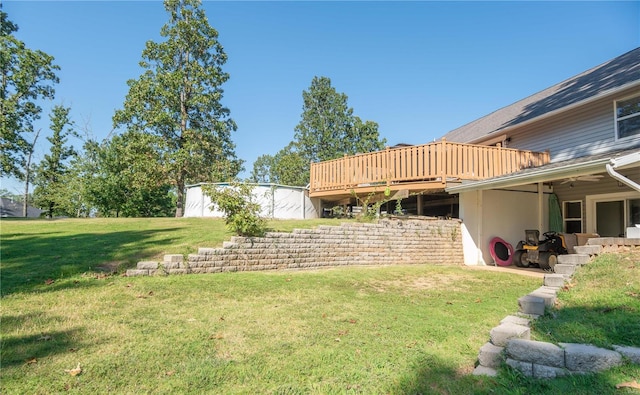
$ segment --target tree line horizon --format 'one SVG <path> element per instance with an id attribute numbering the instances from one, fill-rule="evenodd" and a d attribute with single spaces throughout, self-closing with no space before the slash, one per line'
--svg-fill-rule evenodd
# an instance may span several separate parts
<path id="1" fill-rule="evenodd" d="M 0 67 L 2 74 L 0 138 L 2 176 L 14 177 L 24 183 L 23 213 L 26 217 L 27 203 L 42 209 L 47 217 L 66 216 L 142 217 L 184 215 L 185 185 L 200 183 L 238 181 L 238 174 L 245 170 L 244 161 L 236 156 L 232 133 L 238 129 L 229 109 L 222 105 L 223 86 L 231 76 L 222 69 L 228 58 L 218 38 L 218 32 L 210 25 L 199 0 L 164 0 L 168 21 L 160 28 L 161 42 L 147 41 L 139 62 L 142 72 L 138 78 L 127 80 L 128 92 L 121 107 L 112 117 L 114 132 L 102 141 L 86 137 L 81 150 L 69 144 L 69 137 L 79 137 L 78 128 L 71 116 L 71 108 L 60 105 L 53 106 L 50 113 L 49 151 L 39 163 L 31 163 L 36 143 L 42 132 L 33 125 L 42 115 L 41 102 L 55 100 L 55 85 L 60 82 L 56 74 L 61 68 L 54 63 L 54 57 L 39 50 L 31 50 L 13 35 L 19 28 L 0 7 L 2 54 Z M 244 181 L 304 186 L 308 185 L 310 164 L 349 155 L 380 150 L 386 145 L 386 139 L 380 139 L 377 122 L 359 119 L 348 105 L 348 97 L 334 88 L 329 77 L 314 76 L 308 89 L 302 92 L 303 103 L 300 121 L 294 129 L 293 140 L 274 155 L 263 154 L 254 161 L 250 177 Z M 33 183 L 33 193 L 28 192 Z"/>

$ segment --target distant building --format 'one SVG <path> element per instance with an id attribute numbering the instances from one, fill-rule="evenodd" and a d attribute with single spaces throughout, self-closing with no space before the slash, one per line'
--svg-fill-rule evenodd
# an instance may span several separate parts
<path id="1" fill-rule="evenodd" d="M 0 217 L 6 218 L 15 217 L 23 217 L 23 202 L 12 199 L 2 197 L 4 198 L 0 198 Z M 38 218 L 44 210 L 29 206 L 27 208 L 27 217 L 32 218 Z"/>

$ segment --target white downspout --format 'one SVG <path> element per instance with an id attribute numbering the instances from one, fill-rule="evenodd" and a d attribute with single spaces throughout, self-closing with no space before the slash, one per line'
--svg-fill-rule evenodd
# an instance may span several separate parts
<path id="1" fill-rule="evenodd" d="M 606 169 L 609 175 L 618 181 L 640 192 L 640 184 L 637 183 L 631 180 L 619 173 L 615 171 L 616 168 L 633 164 L 636 164 L 640 166 L 640 152 L 636 152 L 619 158 L 611 158 L 609 163 L 606 165 Z"/>

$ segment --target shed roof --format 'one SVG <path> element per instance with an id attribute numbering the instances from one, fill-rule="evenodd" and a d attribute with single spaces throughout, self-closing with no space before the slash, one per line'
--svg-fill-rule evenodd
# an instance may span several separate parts
<path id="1" fill-rule="evenodd" d="M 548 88 L 449 132 L 443 137 L 450 141 L 461 142 L 476 142 L 496 132 L 500 132 L 507 128 L 527 122 L 550 113 L 565 109 L 597 97 L 603 96 L 628 87 L 640 82 L 640 47 L 633 50 Z"/>

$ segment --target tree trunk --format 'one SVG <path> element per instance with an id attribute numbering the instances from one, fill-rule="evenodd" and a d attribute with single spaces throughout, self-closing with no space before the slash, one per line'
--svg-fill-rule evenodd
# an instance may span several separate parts
<path id="1" fill-rule="evenodd" d="M 179 182 L 177 188 L 177 193 L 176 210 L 175 217 L 178 218 L 183 216 L 184 214 L 183 210 L 184 206 L 184 182 Z"/>
<path id="2" fill-rule="evenodd" d="M 25 190 L 23 202 L 23 217 L 27 218 L 28 214 L 28 199 L 30 178 L 31 174 L 30 173 L 30 168 L 32 157 L 35 147 L 35 145 L 39 136 L 41 129 L 38 129 L 34 138 L 32 145 L 30 146 L 25 171 Z"/>

